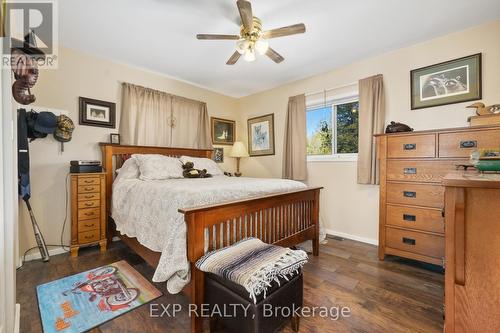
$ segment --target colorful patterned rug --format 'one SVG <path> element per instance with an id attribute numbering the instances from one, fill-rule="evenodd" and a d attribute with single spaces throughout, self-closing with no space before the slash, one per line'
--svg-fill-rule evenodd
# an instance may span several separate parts
<path id="1" fill-rule="evenodd" d="M 158 290 L 147 280 L 127 263 L 123 260 L 115 263 L 77 274 L 37 286 L 37 295 L 42 324 L 44 333 L 78 333 L 85 332 L 159 297 L 163 294 Z"/>

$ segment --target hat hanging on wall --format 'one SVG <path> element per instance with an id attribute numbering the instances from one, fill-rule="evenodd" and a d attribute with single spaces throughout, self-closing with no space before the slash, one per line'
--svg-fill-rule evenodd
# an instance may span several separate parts
<path id="1" fill-rule="evenodd" d="M 65 142 L 69 142 L 72 138 L 72 132 L 74 131 L 75 127 L 74 123 L 73 122 L 68 116 L 64 115 L 61 115 L 57 117 L 57 127 L 54 132 L 54 137 L 57 141 L 61 142 L 61 151 L 64 152 L 64 144 Z"/>
<path id="2" fill-rule="evenodd" d="M 45 138 L 49 134 L 53 134 L 57 127 L 57 117 L 51 112 L 44 111 L 38 113 L 33 110 L 27 113 L 27 119 L 28 137 L 32 141 L 38 138 Z"/>

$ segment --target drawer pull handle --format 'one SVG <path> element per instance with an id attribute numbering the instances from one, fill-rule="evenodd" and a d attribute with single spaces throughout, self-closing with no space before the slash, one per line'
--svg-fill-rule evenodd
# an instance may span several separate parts
<path id="1" fill-rule="evenodd" d="M 84 190 L 88 191 L 93 190 L 93 187 L 85 187 Z"/>
<path id="2" fill-rule="evenodd" d="M 90 184 L 94 182 L 91 180 L 85 180 L 84 182 L 88 184 Z"/>
<path id="3" fill-rule="evenodd" d="M 88 213 L 85 213 L 85 216 L 92 216 L 95 214 L 92 212 Z"/>
<path id="4" fill-rule="evenodd" d="M 86 224 L 83 226 L 88 227 L 92 227 L 95 225 L 91 224 Z"/>
<path id="5" fill-rule="evenodd" d="M 85 203 L 85 206 L 89 206 L 87 207 L 93 206 L 93 203 Z"/>
<path id="6" fill-rule="evenodd" d="M 416 192 L 412 191 L 404 191 L 403 193 L 404 197 L 412 198 L 416 198 Z"/>
<path id="7" fill-rule="evenodd" d="M 407 214 L 403 214 L 403 220 L 411 222 L 415 222 L 416 221 L 416 217 L 415 215 Z"/>
<path id="8" fill-rule="evenodd" d="M 415 150 L 416 148 L 416 144 L 414 143 L 410 143 L 412 144 L 404 144 L 403 147 L 404 150 Z"/>
<path id="9" fill-rule="evenodd" d="M 412 245 L 416 245 L 416 240 L 414 239 L 404 237 L 403 236 L 402 241 L 405 244 Z"/>
<path id="10" fill-rule="evenodd" d="M 85 239 L 92 239 L 95 237 L 91 236 L 85 236 Z"/>
<path id="11" fill-rule="evenodd" d="M 417 168 L 404 168 L 404 174 L 417 174 Z"/>
<path id="12" fill-rule="evenodd" d="M 477 141 L 475 140 L 469 140 L 467 141 L 460 141 L 460 148 L 473 148 L 477 147 Z"/>
<path id="13" fill-rule="evenodd" d="M 90 195 L 86 195 L 85 198 L 88 199 L 92 198 L 94 196 Z"/>

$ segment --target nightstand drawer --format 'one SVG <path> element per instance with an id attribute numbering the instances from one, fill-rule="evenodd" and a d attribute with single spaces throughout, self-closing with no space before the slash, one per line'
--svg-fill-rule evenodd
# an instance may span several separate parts
<path id="1" fill-rule="evenodd" d="M 78 210 L 78 220 L 85 220 L 89 219 L 98 218 L 100 217 L 100 208 L 88 208 L 86 209 L 82 209 Z"/>
<path id="2" fill-rule="evenodd" d="M 99 230 L 92 230 L 94 231 L 79 232 L 78 235 L 78 242 L 81 244 L 89 243 L 99 241 Z"/>
<path id="3" fill-rule="evenodd" d="M 95 193 L 100 192 L 100 186 L 98 185 L 85 185 L 83 186 L 78 186 L 78 193 Z"/>
<path id="4" fill-rule="evenodd" d="M 100 219 L 98 218 L 94 218 L 96 219 L 85 220 L 79 221 L 78 224 L 78 233 L 83 232 L 95 230 L 99 230 L 100 223 Z"/>
<path id="5" fill-rule="evenodd" d="M 86 201 L 79 201 L 78 203 L 78 207 L 79 209 L 88 208 L 95 208 L 100 206 L 100 200 L 88 200 Z"/>
<path id="6" fill-rule="evenodd" d="M 88 193 L 84 194 L 78 194 L 78 201 L 95 200 L 99 200 L 101 195 L 99 194 L 101 193 Z"/>
<path id="7" fill-rule="evenodd" d="M 96 185 L 100 185 L 100 178 L 98 177 L 79 177 L 78 180 L 78 186 Z"/>

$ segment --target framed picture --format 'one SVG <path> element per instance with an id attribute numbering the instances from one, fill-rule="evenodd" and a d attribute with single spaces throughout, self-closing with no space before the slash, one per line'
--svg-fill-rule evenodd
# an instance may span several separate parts
<path id="1" fill-rule="evenodd" d="M 274 113 L 266 115 L 248 119 L 248 140 L 249 156 L 258 156 L 273 155 L 275 154 L 274 135 Z"/>
<path id="2" fill-rule="evenodd" d="M 110 134 L 110 143 L 114 144 L 118 144 L 119 146 L 120 142 L 120 134 L 118 134 L 112 133 L 114 134 Z"/>
<path id="3" fill-rule="evenodd" d="M 83 125 L 92 126 L 102 127 L 115 128 L 116 120 L 115 108 L 115 103 L 114 103 L 82 97 L 79 97 L 79 124 Z"/>
<path id="4" fill-rule="evenodd" d="M 213 158 L 216 163 L 223 163 L 224 161 L 224 149 L 222 148 L 214 148 L 214 158 Z"/>
<path id="5" fill-rule="evenodd" d="M 411 109 L 418 109 L 482 99 L 481 53 L 477 54 L 421 68 L 412 70 L 410 74 L 411 86 Z"/>
<path id="6" fill-rule="evenodd" d="M 235 121 L 224 119 L 219 118 L 211 117 L 211 125 L 212 143 L 222 145 L 232 145 L 235 140 Z"/>

